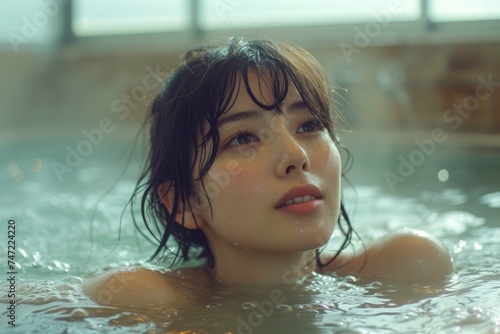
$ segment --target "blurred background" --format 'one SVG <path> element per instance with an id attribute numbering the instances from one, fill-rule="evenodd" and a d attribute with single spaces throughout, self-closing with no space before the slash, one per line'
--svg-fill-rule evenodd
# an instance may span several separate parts
<path id="1" fill-rule="evenodd" d="M 52 145 L 63 157 L 71 152 L 99 152 L 111 140 L 134 137 L 161 83 L 186 50 L 201 44 L 224 41 L 228 36 L 242 36 L 246 38 L 271 38 L 295 43 L 304 47 L 320 60 L 331 80 L 338 106 L 349 124 L 339 123 L 341 139 L 358 150 L 360 157 L 406 144 L 404 159 L 409 161 L 412 150 L 422 151 L 426 160 L 438 147 L 456 146 L 470 150 L 500 147 L 500 3 L 495 0 L 401 0 L 397 1 L 373 0 L 330 1 L 325 0 L 289 1 L 247 0 L 27 0 L 21 2 L 8 0 L 0 14 L 0 75 L 2 109 L 0 113 L 0 146 L 12 147 L 4 165 L 12 179 L 22 179 L 21 170 L 47 168 L 37 160 L 29 167 L 16 165 L 16 154 L 21 154 L 20 143 L 35 143 L 41 140 L 55 140 Z M 401 162 L 396 156 L 385 170 L 400 176 L 396 169 Z M 421 165 L 422 154 L 416 154 L 411 165 Z M 379 173 L 377 177 L 390 185 L 387 174 Z M 83 141 L 91 142 L 91 146 L 79 145 Z M 367 163 L 377 157 L 370 156 Z"/>

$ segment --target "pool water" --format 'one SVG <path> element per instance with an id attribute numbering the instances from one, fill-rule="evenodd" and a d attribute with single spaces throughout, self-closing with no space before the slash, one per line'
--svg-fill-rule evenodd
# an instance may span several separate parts
<path id="1" fill-rule="evenodd" d="M 122 211 L 132 192 L 139 169 L 139 152 L 128 162 L 127 142 L 110 142 L 97 148 L 60 180 L 51 166 L 52 161 L 64 162 L 67 142 L 59 140 L 0 146 L 2 161 L 1 184 L 2 258 L 1 309 L 0 332 L 15 333 L 500 333 L 500 183 L 499 149 L 449 150 L 437 152 L 393 191 L 387 183 L 383 173 L 397 168 L 398 156 L 409 150 L 395 147 L 381 151 L 354 149 L 355 162 L 349 177 L 355 189 L 346 185 L 344 196 L 355 227 L 363 240 L 367 242 L 398 228 L 409 227 L 422 229 L 442 239 L 454 258 L 455 274 L 447 280 L 434 282 L 370 281 L 351 276 L 341 277 L 312 276 L 299 287 L 279 285 L 280 298 L 273 298 L 273 290 L 263 290 L 251 296 L 241 294 L 223 299 L 215 299 L 187 308 L 152 310 L 148 313 L 99 306 L 81 292 L 81 281 L 112 268 L 141 265 L 155 249 L 138 234 L 126 212 L 121 221 Z M 9 220 L 15 222 L 15 269 L 7 268 L 7 233 Z M 7 292 L 11 286 L 7 272 L 15 272 L 15 327 L 10 326 Z M 145 265 L 161 269 L 161 263 Z M 354 240 L 354 247 L 360 247 L 360 240 Z"/>

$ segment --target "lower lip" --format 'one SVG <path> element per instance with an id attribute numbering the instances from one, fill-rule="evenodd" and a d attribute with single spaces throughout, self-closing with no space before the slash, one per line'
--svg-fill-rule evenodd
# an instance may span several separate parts
<path id="1" fill-rule="evenodd" d="M 298 203 L 292 203 L 294 204 L 279 207 L 278 210 L 294 214 L 306 214 L 314 212 L 322 203 L 322 199 L 316 199 L 310 201 Z"/>

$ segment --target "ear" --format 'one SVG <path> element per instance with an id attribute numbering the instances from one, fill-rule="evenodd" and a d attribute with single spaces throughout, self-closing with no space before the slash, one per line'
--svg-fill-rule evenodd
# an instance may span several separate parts
<path id="1" fill-rule="evenodd" d="M 188 229 L 197 229 L 204 225 L 205 221 L 197 211 L 191 209 L 188 202 L 185 206 L 180 198 L 179 199 L 178 208 L 175 217 L 175 221 L 179 224 Z M 158 187 L 157 191 L 162 203 L 167 209 L 169 212 L 173 212 L 173 206 L 175 195 L 175 191 L 173 182 L 169 181 L 165 181 Z"/>

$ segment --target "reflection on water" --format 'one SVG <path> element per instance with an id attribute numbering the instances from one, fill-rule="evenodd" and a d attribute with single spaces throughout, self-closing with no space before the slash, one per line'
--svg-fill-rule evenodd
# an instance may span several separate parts
<path id="1" fill-rule="evenodd" d="M 500 208 L 500 192 L 494 192 L 496 193 L 492 193 L 481 196 L 480 199 L 481 204 L 482 204 L 490 208 Z"/>
<path id="2" fill-rule="evenodd" d="M 456 272 L 447 282 L 379 282 L 350 277 L 327 277 L 315 275 L 298 289 L 291 290 L 288 286 L 281 287 L 286 296 L 285 302 L 274 304 L 269 301 L 269 294 L 247 296 L 237 295 L 221 300 L 213 300 L 185 309 L 164 309 L 143 313 L 98 306 L 81 292 L 81 280 L 104 270 L 141 263 L 152 254 L 153 247 L 142 240 L 127 217 L 120 223 L 119 218 L 133 188 L 138 168 L 135 164 L 102 200 L 103 195 L 114 183 L 112 171 L 118 167 L 104 154 L 86 162 L 61 184 L 47 166 L 57 153 L 47 146 L 24 152 L 25 156 L 4 165 L 0 180 L 9 189 L 0 193 L 2 220 L 15 217 L 17 224 L 18 301 L 16 329 L 8 328 L 10 332 L 84 333 L 131 332 L 153 333 L 191 331 L 186 333 L 417 333 L 500 333 L 500 263 L 499 230 L 500 196 L 497 172 L 500 163 L 490 154 L 479 155 L 473 162 L 451 155 L 439 163 L 429 160 L 429 166 L 417 171 L 395 192 L 388 189 L 382 176 L 391 161 L 388 153 L 383 163 L 368 163 L 361 158 L 356 161 L 350 178 L 356 190 L 346 187 L 344 196 L 350 213 L 360 236 L 367 242 L 398 228 L 411 227 L 423 229 L 442 239 L 453 256 Z M 35 155 L 40 160 L 36 174 L 30 169 Z M 0 325 L 2 332 L 7 325 L 4 320 Z M 1 291 L 8 287 L 2 281 Z M 7 314 L 2 306 L 2 319 Z"/>

